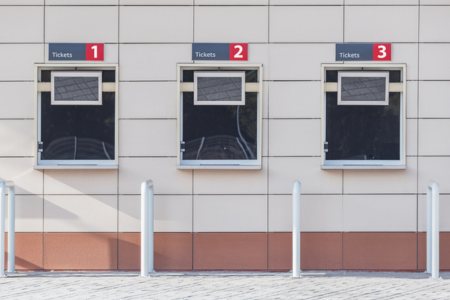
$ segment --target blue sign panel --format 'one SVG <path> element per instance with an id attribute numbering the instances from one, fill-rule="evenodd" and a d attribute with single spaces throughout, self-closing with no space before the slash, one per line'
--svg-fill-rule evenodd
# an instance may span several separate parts
<path id="1" fill-rule="evenodd" d="M 336 44 L 336 61 L 391 61 L 391 43 L 374 43 L 376 44 L 368 43 L 342 43 L 340 44 Z"/>
<path id="2" fill-rule="evenodd" d="M 225 43 L 193 43 L 192 46 L 192 60 L 229 60 L 229 44 Z"/>
<path id="3" fill-rule="evenodd" d="M 56 60 L 61 61 L 81 61 L 86 60 L 86 44 L 82 43 L 49 43 L 49 60 L 52 61 Z"/>
<path id="4" fill-rule="evenodd" d="M 348 43 L 346 44 L 336 44 L 336 61 L 371 61 L 373 56 L 372 52 L 373 44 L 354 44 Z"/>

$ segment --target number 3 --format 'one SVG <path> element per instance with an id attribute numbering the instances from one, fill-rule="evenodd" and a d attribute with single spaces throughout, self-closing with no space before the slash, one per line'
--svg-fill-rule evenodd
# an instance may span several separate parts
<path id="1" fill-rule="evenodd" d="M 378 45 L 378 56 L 376 56 L 380 59 L 382 59 L 386 58 L 387 54 L 386 50 L 387 50 L 386 46 L 384 45 Z"/>

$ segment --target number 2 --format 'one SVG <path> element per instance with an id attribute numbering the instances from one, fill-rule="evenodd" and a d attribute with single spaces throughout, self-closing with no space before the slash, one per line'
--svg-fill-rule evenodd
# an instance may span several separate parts
<path id="1" fill-rule="evenodd" d="M 248 44 L 246 43 L 231 43 L 233 44 L 229 44 L 229 60 L 246 61 L 248 60 Z"/>
<path id="2" fill-rule="evenodd" d="M 242 55 L 243 50 L 243 46 L 241 45 L 234 45 L 234 49 L 237 50 L 234 56 L 235 59 L 243 59 L 243 53 Z"/>

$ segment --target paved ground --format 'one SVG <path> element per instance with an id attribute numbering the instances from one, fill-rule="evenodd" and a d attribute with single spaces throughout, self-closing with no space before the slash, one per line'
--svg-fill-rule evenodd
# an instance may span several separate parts
<path id="1" fill-rule="evenodd" d="M 160 273 L 146 278 L 138 277 L 136 273 L 75 273 L 49 272 L 47 273 L 21 273 L 4 278 L 0 278 L 0 299 L 137 299 L 296 299 L 446 299 L 450 299 L 450 273 L 443 273 L 441 279 L 433 280 L 421 273 L 380 273 L 358 272 L 305 272 L 301 278 L 293 278 L 287 273 Z"/>

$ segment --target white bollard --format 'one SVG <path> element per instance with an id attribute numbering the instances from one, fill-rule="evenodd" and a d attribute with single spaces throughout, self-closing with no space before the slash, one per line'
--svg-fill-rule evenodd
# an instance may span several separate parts
<path id="1" fill-rule="evenodd" d="M 0 277 L 4 277 L 5 275 L 5 222 L 6 196 L 6 185 L 4 181 L 0 181 Z"/>
<path id="2" fill-rule="evenodd" d="M 8 188 L 8 245 L 8 267 L 7 269 L 9 273 L 15 272 L 15 189 L 13 185 L 9 185 Z"/>
<path id="3" fill-rule="evenodd" d="M 439 224 L 439 187 L 437 183 L 433 182 L 428 186 L 427 191 L 427 268 L 426 272 L 430 274 L 431 278 L 435 279 L 439 278 L 439 267 L 440 269 L 439 258 L 439 237 L 440 233 Z"/>
<path id="4" fill-rule="evenodd" d="M 300 277 L 301 268 L 300 265 L 300 249 L 301 243 L 300 238 L 300 204 L 301 184 L 298 180 L 294 183 L 292 199 L 292 256 L 292 277 Z"/>
<path id="5" fill-rule="evenodd" d="M 153 235 L 154 230 L 153 219 L 153 208 L 154 204 L 153 187 L 152 181 L 148 180 L 141 184 L 141 277 L 147 277 L 149 273 L 154 271 L 154 264 L 153 260 L 154 246 Z"/>

